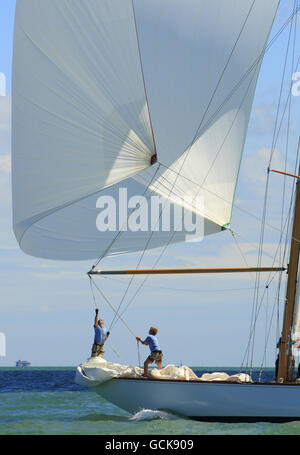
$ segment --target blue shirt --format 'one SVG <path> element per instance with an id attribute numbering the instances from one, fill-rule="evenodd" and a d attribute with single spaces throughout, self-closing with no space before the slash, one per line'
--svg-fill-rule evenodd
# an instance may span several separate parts
<path id="1" fill-rule="evenodd" d="M 158 343 L 157 337 L 153 335 L 148 335 L 146 339 L 144 341 L 148 343 L 149 345 L 150 351 L 152 352 L 157 350 L 160 351 L 161 349 Z"/>
<path id="2" fill-rule="evenodd" d="M 104 344 L 107 333 L 108 330 L 104 327 L 102 328 L 101 326 L 97 325 L 97 327 L 94 327 L 95 335 L 94 339 L 94 343 L 98 342 L 96 343 Z"/>

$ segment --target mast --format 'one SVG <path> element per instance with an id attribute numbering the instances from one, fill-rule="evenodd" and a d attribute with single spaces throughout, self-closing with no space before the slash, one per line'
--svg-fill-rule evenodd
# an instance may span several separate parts
<path id="1" fill-rule="evenodd" d="M 292 343 L 292 329 L 295 300 L 296 287 L 298 270 L 300 246 L 300 179 L 298 176 L 296 187 L 296 196 L 294 212 L 292 235 L 288 271 L 288 279 L 282 331 L 281 338 L 281 342 L 279 348 L 279 358 L 277 378 L 277 382 L 293 381 Z"/>

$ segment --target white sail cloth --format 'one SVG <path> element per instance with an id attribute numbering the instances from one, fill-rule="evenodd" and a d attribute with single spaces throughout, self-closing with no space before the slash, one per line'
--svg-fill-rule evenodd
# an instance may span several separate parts
<path id="1" fill-rule="evenodd" d="M 13 214 L 14 232 L 22 249 L 32 255 L 54 259 L 88 259 L 110 254 L 142 250 L 149 239 L 149 231 L 124 231 L 110 249 L 116 230 L 99 231 L 96 226 L 98 197 L 125 187 L 130 194 L 144 195 L 145 188 L 170 200 L 172 209 L 182 206 L 204 219 L 203 235 L 217 232 L 230 222 L 233 199 L 250 112 L 263 53 L 279 0 L 252 1 L 220 0 L 151 0 L 32 0 L 17 1 L 14 42 L 12 127 L 13 131 L 12 171 L 13 183 Z M 187 231 L 178 232 L 174 226 L 167 232 L 155 232 L 147 248 L 185 240 Z M 159 165 L 150 166 L 152 157 L 157 153 Z M 197 196 L 204 202 L 198 205 Z"/>
<path id="2" fill-rule="evenodd" d="M 300 270 L 298 269 L 296 288 L 295 301 L 293 318 L 292 335 L 292 340 L 296 343 L 295 347 L 296 349 L 295 354 L 299 355 L 300 343 Z"/>
<path id="3" fill-rule="evenodd" d="M 127 378 L 140 378 L 144 372 L 141 368 L 134 366 L 122 365 L 106 361 L 104 358 L 90 358 L 88 361 L 82 364 L 77 368 L 75 380 L 77 384 L 94 387 L 97 386 L 113 378 L 118 378 L 122 377 Z M 154 368 L 148 372 L 149 377 L 155 379 L 195 381 L 209 381 L 244 382 L 251 382 L 250 376 L 243 373 L 230 376 L 224 372 L 206 373 L 199 378 L 190 368 L 184 365 L 180 367 L 176 367 L 175 365 L 168 365 L 160 370 Z"/>

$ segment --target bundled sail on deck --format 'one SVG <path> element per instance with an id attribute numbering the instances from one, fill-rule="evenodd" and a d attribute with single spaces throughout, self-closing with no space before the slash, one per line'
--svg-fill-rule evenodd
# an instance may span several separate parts
<path id="1" fill-rule="evenodd" d="M 54 259 L 80 260 L 98 257 L 104 253 L 111 254 L 141 250 L 184 240 L 187 236 L 185 230 L 156 231 L 148 242 L 149 232 L 124 230 L 109 249 L 116 232 L 98 230 L 96 224 L 98 213 L 97 200 L 102 195 L 118 198 L 120 189 L 126 188 L 129 198 L 134 195 L 160 195 L 163 201 L 170 201 L 172 211 L 182 206 L 204 220 L 204 235 L 217 232 L 230 222 L 233 200 L 246 133 L 258 75 L 264 51 L 278 4 L 278 0 L 253 1 L 217 0 L 151 0 L 22 0 L 17 3 L 15 26 L 13 76 L 13 213 L 14 231 L 21 248 L 28 254 Z M 204 202 L 198 206 L 199 197 Z"/>

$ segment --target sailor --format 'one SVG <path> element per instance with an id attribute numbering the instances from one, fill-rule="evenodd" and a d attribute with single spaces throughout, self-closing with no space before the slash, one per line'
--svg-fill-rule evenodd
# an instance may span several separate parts
<path id="1" fill-rule="evenodd" d="M 157 365 L 158 369 L 162 369 L 162 359 L 163 355 L 156 336 L 158 331 L 158 329 L 154 327 L 150 327 L 149 334 L 146 338 L 147 339 L 143 340 L 138 336 L 136 337 L 137 341 L 138 341 L 145 345 L 149 345 L 150 350 L 150 354 L 147 358 L 144 363 L 144 372 L 143 376 L 147 378 L 148 372 L 148 366 L 155 361 Z"/>
<path id="2" fill-rule="evenodd" d="M 92 348 L 92 352 L 91 357 L 102 357 L 104 353 L 104 344 L 109 335 L 110 332 L 104 327 L 104 322 L 100 317 L 98 321 L 98 316 L 99 310 L 97 309 L 94 311 L 96 312 L 94 324 L 94 332 L 95 330 L 94 342 Z"/>

